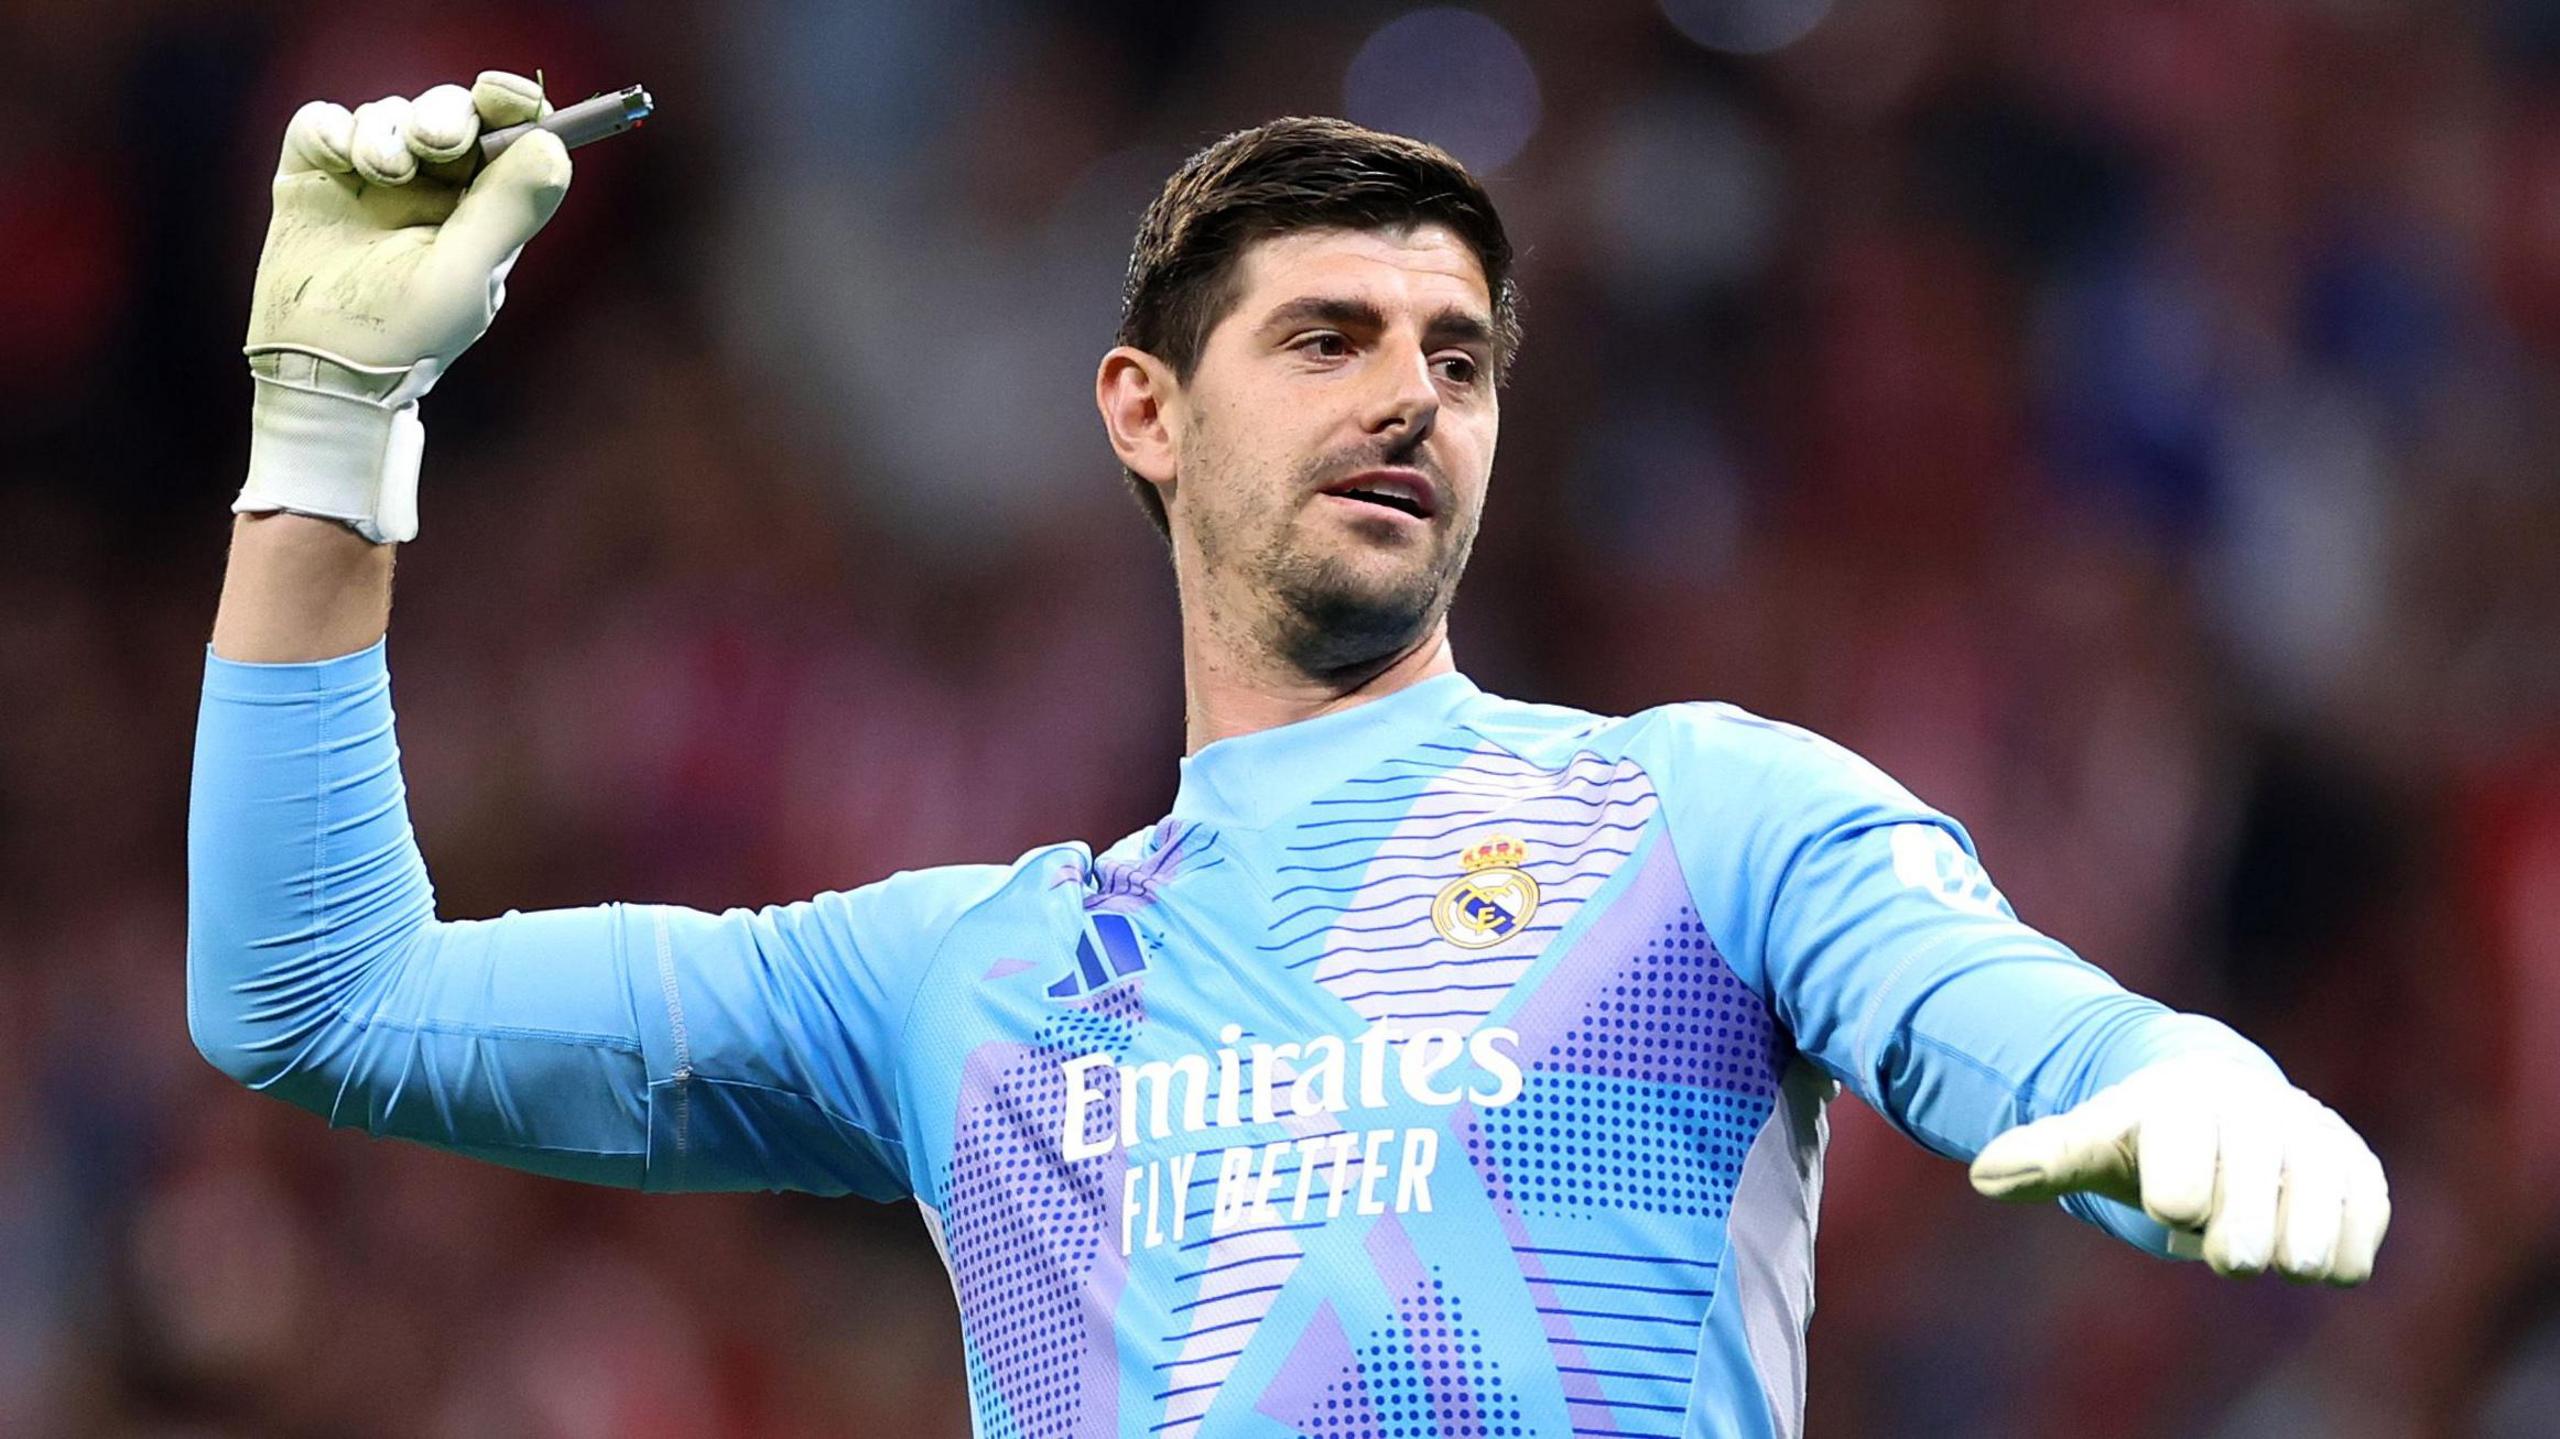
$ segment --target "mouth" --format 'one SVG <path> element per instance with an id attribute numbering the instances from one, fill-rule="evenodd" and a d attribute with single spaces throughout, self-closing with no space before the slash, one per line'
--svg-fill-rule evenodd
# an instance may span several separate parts
<path id="1" fill-rule="evenodd" d="M 1431 480 L 1415 469 L 1393 468 L 1362 472 L 1323 487 L 1322 495 L 1419 520 L 1430 520 L 1438 509 L 1437 492 Z"/>

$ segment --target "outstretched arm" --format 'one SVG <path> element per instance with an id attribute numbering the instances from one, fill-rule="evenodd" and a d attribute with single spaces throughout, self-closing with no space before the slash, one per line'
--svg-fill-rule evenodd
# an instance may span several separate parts
<path id="1" fill-rule="evenodd" d="M 2218 1272 L 2248 1275 L 2272 1267 L 2292 1277 L 2350 1284 L 2366 1279 L 2389 1216 L 2381 1166 L 2345 1122 L 2290 1084 L 2270 1057 L 2225 1026 L 2130 993 L 2061 944 L 2020 921 L 1983 871 L 1961 829 L 1858 758 L 1812 734 L 1719 709 L 1708 752 L 1726 758 L 1718 803 L 1689 826 L 1700 836 L 1743 836 L 1741 864 L 1692 867 L 1692 886 L 1716 898 L 1761 987 L 1802 1050 L 1923 1145 L 1972 1164 L 1976 1188 L 2004 1199 L 2061 1199 L 2072 1212 L 2154 1253 L 2205 1258 Z"/>
<path id="2" fill-rule="evenodd" d="M 2272 1268 L 2290 1277 L 2354 1285 L 2367 1278 L 2389 1213 L 2381 1168 L 2350 1127 L 2288 1081 L 2270 1057 L 2223 1025 L 2136 996 L 2014 916 L 1954 827 L 1880 802 L 1852 805 L 1809 842 L 1779 904 L 1781 952 L 1803 1007 L 1855 1019 L 1829 1028 L 1829 1053 L 1851 1064 L 1862 1092 L 1908 1131 L 1971 1166 L 1975 1186 L 1989 1196 L 2026 1201 L 2061 1199 L 2077 1213 L 2154 1252 L 2206 1260 L 2218 1273 L 2248 1275 Z"/>

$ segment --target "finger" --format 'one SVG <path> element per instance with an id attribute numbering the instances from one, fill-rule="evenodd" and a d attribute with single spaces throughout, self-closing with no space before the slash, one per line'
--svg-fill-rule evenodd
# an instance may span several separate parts
<path id="1" fill-rule="evenodd" d="M 427 90 L 411 101 L 407 141 L 411 152 L 424 162 L 443 162 L 459 158 L 479 135 L 479 116 L 469 90 L 454 84 L 443 84 Z"/>
<path id="2" fill-rule="evenodd" d="M 571 180 L 571 163 L 559 138 L 537 129 L 507 149 L 473 180 L 439 231 L 434 263 L 464 266 L 503 280 L 503 266 L 555 213 Z"/>
<path id="3" fill-rule="evenodd" d="M 533 121 L 549 113 L 553 107 L 544 98 L 541 86 L 535 81 L 507 71 L 483 71 L 476 79 L 470 93 L 482 127 L 492 129 Z"/>
<path id="4" fill-rule="evenodd" d="M 2313 1134 L 2301 1136 L 2289 1147 L 2277 1213 L 2277 1238 L 2272 1258 L 2275 1269 L 2290 1280 L 2318 1280 L 2329 1276 L 2343 1222 L 2350 1168 L 2348 1137 L 2336 1126 L 2323 1122 Z"/>
<path id="5" fill-rule="evenodd" d="M 332 101 L 314 100 L 302 105 L 287 126 L 277 173 L 281 176 L 300 173 L 346 173 L 352 169 L 353 117 L 347 108 Z"/>
<path id="6" fill-rule="evenodd" d="M 2137 1141 L 2142 1207 L 2150 1217 L 2174 1229 L 2201 1230 L 2212 1210 L 2221 1124 L 2214 1107 L 2200 1104 L 2159 1105 L 2144 1118 Z"/>
<path id="7" fill-rule="evenodd" d="M 356 174 L 371 184 L 393 186 L 405 184 L 417 174 L 417 158 L 410 150 L 407 137 L 410 103 L 405 97 L 391 96 L 362 105 L 355 110 L 352 155 Z"/>
<path id="8" fill-rule="evenodd" d="M 1977 1191 L 1989 1197 L 2017 1202 L 2045 1200 L 2072 1192 L 2091 1191 L 2119 1198 L 2132 1198 L 2134 1173 L 2124 1112 L 2104 1094 L 2076 1109 L 2011 1129 L 1996 1137 L 1974 1158 L 1969 1177 Z"/>
<path id="9" fill-rule="evenodd" d="M 2350 1286 L 2363 1283 L 2372 1276 L 2377 1250 L 2388 1229 L 2392 1211 L 2385 1173 L 2378 1159 L 2358 1141 L 2358 1152 L 2351 1162 L 2340 1232 L 2328 1279 L 2331 1284 Z"/>
<path id="10" fill-rule="evenodd" d="M 2221 1117 L 2217 1163 L 2218 1179 L 2212 1210 L 2205 1227 L 2204 1258 L 2218 1273 L 2243 1276 L 2263 1272 L 2272 1257 L 2284 1165 L 2283 1136 L 2275 1119 L 2252 1104 L 2228 1108 Z"/>

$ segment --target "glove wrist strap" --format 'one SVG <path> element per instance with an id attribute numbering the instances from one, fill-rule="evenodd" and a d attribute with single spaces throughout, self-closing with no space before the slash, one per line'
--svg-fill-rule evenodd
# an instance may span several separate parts
<path id="1" fill-rule="evenodd" d="M 435 381 L 436 361 L 395 369 L 364 366 L 317 350 L 264 346 L 247 352 L 254 386 L 252 433 L 247 480 L 232 508 L 235 513 L 288 512 L 339 521 L 375 544 L 409 541 L 417 534 L 416 484 L 424 442 L 417 400 Z"/>

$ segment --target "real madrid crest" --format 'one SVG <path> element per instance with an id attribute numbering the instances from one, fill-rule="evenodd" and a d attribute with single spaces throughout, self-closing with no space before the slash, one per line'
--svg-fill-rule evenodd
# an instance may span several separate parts
<path id="1" fill-rule="evenodd" d="M 1539 887 L 1523 867 L 1527 858 L 1525 843 L 1497 834 L 1465 850 L 1460 857 L 1465 873 L 1442 888 L 1432 906 L 1432 921 L 1439 934 L 1452 943 L 1468 949 L 1489 948 L 1520 932 L 1535 914 L 1539 901 Z"/>

